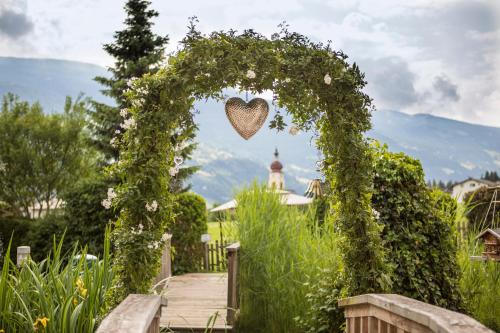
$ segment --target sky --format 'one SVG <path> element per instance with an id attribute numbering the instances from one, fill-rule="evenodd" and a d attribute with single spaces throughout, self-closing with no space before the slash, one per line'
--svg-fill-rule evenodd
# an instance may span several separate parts
<path id="1" fill-rule="evenodd" d="M 500 127 L 500 0 L 245 0 L 215 0 L 181 1 L 153 0 L 151 5 L 161 14 L 155 21 L 155 33 L 170 36 L 169 52 L 175 51 L 186 32 L 189 17 L 197 16 L 199 20 L 198 28 L 205 33 L 220 30 L 251 28 L 267 36 L 278 30 L 278 24 L 285 20 L 292 30 L 306 35 L 315 41 L 332 41 L 334 47 L 348 54 L 351 62 L 356 62 L 365 73 L 368 84 L 366 91 L 374 100 L 375 107 L 411 113 L 427 113 L 468 122 Z M 122 28 L 125 15 L 122 8 L 124 1 L 110 0 L 0 0 L 0 56 L 67 59 L 109 66 L 114 62 L 102 49 L 102 44 L 113 41 L 113 32 Z"/>

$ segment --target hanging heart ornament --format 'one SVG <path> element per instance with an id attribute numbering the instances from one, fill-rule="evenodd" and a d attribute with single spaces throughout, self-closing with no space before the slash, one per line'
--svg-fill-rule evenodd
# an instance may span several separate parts
<path id="1" fill-rule="evenodd" d="M 267 101 L 261 98 L 255 98 L 247 103 L 239 97 L 232 97 L 226 102 L 225 107 L 226 114 L 232 126 L 238 133 L 241 136 L 246 140 L 252 137 L 263 125 L 269 113 L 269 107 Z"/>

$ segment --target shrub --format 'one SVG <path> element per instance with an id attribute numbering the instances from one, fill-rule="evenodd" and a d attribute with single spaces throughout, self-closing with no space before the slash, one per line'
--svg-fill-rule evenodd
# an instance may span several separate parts
<path id="1" fill-rule="evenodd" d="M 456 206 L 448 206 L 452 199 L 432 195 L 425 183 L 423 170 L 419 161 L 412 158 L 402 153 L 389 153 L 384 146 L 374 148 L 374 190 L 372 200 L 372 206 L 378 213 L 378 222 L 383 226 L 382 237 L 390 255 L 386 257 L 394 267 L 394 272 L 392 292 L 396 293 L 453 310 L 463 310 L 462 299 L 458 289 L 459 279 L 459 268 L 456 261 L 457 248 L 455 243 L 456 237 L 452 227 L 453 214 Z M 441 210 L 440 205 L 447 203 L 446 209 Z"/>
<path id="2" fill-rule="evenodd" d="M 330 317 L 336 309 L 335 302 L 336 295 L 331 294 L 328 303 L 333 309 L 319 309 L 318 300 L 307 295 L 317 289 L 319 285 L 331 285 L 330 280 L 322 282 L 326 270 L 329 277 L 336 277 L 341 268 L 341 263 L 337 235 L 330 229 L 322 233 L 317 226 L 313 228 L 314 212 L 303 212 L 298 209 L 281 205 L 279 197 L 276 193 L 270 192 L 264 187 L 254 186 L 237 195 L 238 206 L 236 210 L 235 227 L 234 231 L 241 244 L 240 273 L 240 312 L 238 328 L 240 332 L 292 332 L 316 331 L 326 321 L 330 323 Z"/>
<path id="3" fill-rule="evenodd" d="M 65 233 L 68 234 L 67 229 L 67 222 L 64 216 L 52 213 L 39 219 L 27 221 L 29 230 L 26 239 L 26 244 L 22 244 L 31 246 L 31 256 L 33 260 L 40 261 L 47 257 L 53 249 L 53 244 L 55 239 L 61 239 Z M 62 243 L 62 252 L 66 252 L 72 248 L 73 244 L 71 237 L 65 238 L 65 242 Z"/>
<path id="4" fill-rule="evenodd" d="M 8 257 L 4 260 L 0 278 L 0 330 L 7 332 L 44 332 L 48 333 L 69 332 L 93 332 L 104 314 L 104 297 L 111 284 L 113 274 L 110 263 L 109 246 L 109 235 L 106 236 L 102 260 L 89 265 L 85 260 L 85 250 L 79 260 L 74 260 L 77 251 L 76 246 L 68 256 L 62 255 L 63 241 L 54 246 L 52 255 L 38 263 L 28 260 L 19 269 Z"/>
<path id="5" fill-rule="evenodd" d="M 78 242 L 83 245 L 87 246 L 89 253 L 96 255 L 101 254 L 103 250 L 103 242 L 105 230 L 108 225 L 110 220 L 114 221 L 117 215 L 111 210 L 107 210 L 102 206 L 101 201 L 107 197 L 107 189 L 112 186 L 110 181 L 100 176 L 96 176 L 96 178 L 91 178 L 85 179 L 77 184 L 69 191 L 65 194 L 63 198 L 66 203 L 65 210 L 65 217 L 67 221 L 67 228 L 66 239 L 71 242 Z"/>
<path id="6" fill-rule="evenodd" d="M 191 272 L 199 270 L 203 256 L 203 245 L 201 242 L 201 235 L 207 232 L 207 220 L 206 203 L 202 197 L 193 193 L 186 192 L 176 196 L 176 204 L 174 210 L 174 223 L 170 226 L 169 231 L 172 235 L 172 247 L 174 251 L 173 262 L 172 267 L 174 274 L 182 274 L 187 272 Z"/>
<path id="7" fill-rule="evenodd" d="M 30 241 L 29 242 L 28 236 L 31 220 L 27 219 L 17 218 L 5 218 L 0 220 L 0 238 L 4 244 L 4 248 L 1 254 L 2 259 L 6 254 L 7 246 L 12 237 L 11 247 L 14 251 L 10 251 L 10 256 L 12 260 L 16 261 L 16 250 L 18 246 L 29 245 Z"/>

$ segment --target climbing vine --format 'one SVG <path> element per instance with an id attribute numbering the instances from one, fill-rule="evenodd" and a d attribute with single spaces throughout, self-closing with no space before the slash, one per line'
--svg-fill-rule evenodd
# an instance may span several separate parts
<path id="1" fill-rule="evenodd" d="M 172 219 L 173 198 L 168 190 L 177 146 L 182 145 L 184 131 L 193 121 L 193 104 L 196 100 L 210 98 L 224 100 L 223 89 L 232 88 L 259 94 L 268 89 L 274 91 L 276 104 L 292 115 L 294 126 L 303 129 L 316 129 L 319 134 L 318 145 L 324 155 L 321 168 L 333 188 L 331 202 L 336 202 L 335 222 L 344 236 L 343 247 L 347 293 L 354 294 L 387 290 L 389 276 L 379 235 L 370 204 L 372 187 L 371 158 L 363 133 L 370 128 L 371 99 L 360 90 L 365 86 L 364 76 L 355 64 L 350 65 L 345 54 L 333 50 L 330 44 L 314 43 L 302 35 L 289 32 L 286 26 L 281 26 L 281 31 L 269 39 L 251 30 L 238 34 L 234 31 L 216 32 L 206 36 L 198 32 L 192 22 L 189 32 L 181 44 L 181 49 L 168 59 L 168 63 L 158 73 L 130 82 L 130 90 L 126 93 L 133 106 L 121 112 L 126 132 L 119 144 L 121 148 L 120 161 L 109 170 L 123 179 L 123 185 L 113 191 L 107 203 L 122 208 L 115 229 L 116 282 L 112 297 L 115 303 L 128 294 L 147 292 L 158 270 L 164 232 Z M 269 127 L 281 130 L 286 126 L 281 115 L 276 113 Z M 171 140 L 174 133 L 177 140 Z"/>

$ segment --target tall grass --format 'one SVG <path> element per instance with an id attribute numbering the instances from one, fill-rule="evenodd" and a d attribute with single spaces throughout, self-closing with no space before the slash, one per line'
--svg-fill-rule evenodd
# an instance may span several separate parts
<path id="1" fill-rule="evenodd" d="M 462 274 L 460 282 L 460 288 L 466 302 L 467 309 L 473 317 L 496 332 L 500 332 L 500 263 L 489 260 L 487 261 L 474 261 L 469 258 L 473 255 L 477 256 L 481 254 L 482 248 L 472 236 L 461 243 L 458 256 L 458 260 Z"/>
<path id="2" fill-rule="evenodd" d="M 104 309 L 104 298 L 112 280 L 112 272 L 110 262 L 110 249 L 109 232 L 105 237 L 103 258 L 89 266 L 85 259 L 86 251 L 78 252 L 76 245 L 70 254 L 66 256 L 61 253 L 63 239 L 58 244 L 54 243 L 53 252 L 48 258 L 38 263 L 29 260 L 24 262 L 19 269 L 7 254 L 4 259 L 0 280 L 0 330 L 7 332 L 46 332 L 55 333 L 92 332 L 96 329 Z M 80 260 L 75 260 L 75 254 L 81 254 Z"/>
<path id="3" fill-rule="evenodd" d="M 483 246 L 480 241 L 475 238 L 487 225 L 479 224 L 472 228 L 468 229 L 466 234 L 459 239 L 458 262 L 461 270 L 460 289 L 465 300 L 468 312 L 476 319 L 482 323 L 495 331 L 500 332 L 500 263 L 489 260 L 483 261 L 471 260 L 470 256 L 480 256 L 483 250 Z M 467 203 L 460 205 L 457 211 L 456 223 L 462 225 L 467 221 L 467 213 L 472 207 L 468 201 Z M 500 221 L 492 221 L 493 227 L 498 227 Z"/>
<path id="4" fill-rule="evenodd" d="M 269 333 L 284 332 L 302 332 L 295 318 L 305 316 L 309 308 L 306 296 L 310 289 L 310 285 L 315 283 L 314 279 L 325 269 L 330 269 L 334 275 L 340 270 L 340 262 L 337 244 L 337 235 L 331 230 L 321 229 L 315 225 L 313 212 L 303 212 L 296 208 L 281 205 L 278 195 L 254 184 L 251 188 L 245 190 L 237 196 L 238 206 L 236 210 L 235 237 L 241 243 L 240 282 L 241 302 L 240 307 L 239 332 L 265 332 Z"/>

